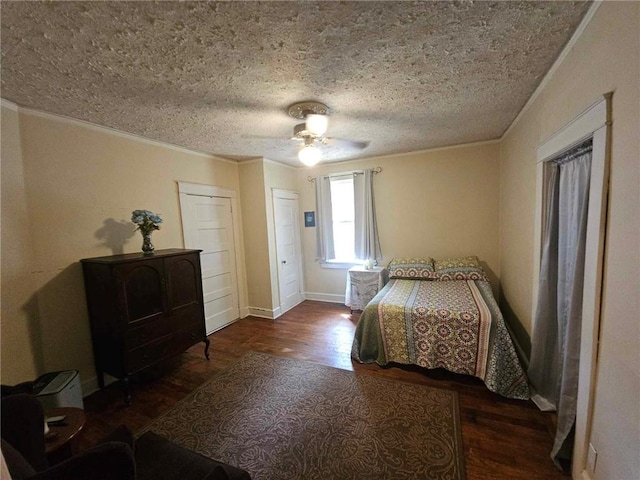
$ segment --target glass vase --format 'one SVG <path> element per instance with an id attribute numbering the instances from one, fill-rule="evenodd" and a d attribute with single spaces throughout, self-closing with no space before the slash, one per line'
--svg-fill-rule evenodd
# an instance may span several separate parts
<path id="1" fill-rule="evenodd" d="M 142 250 L 143 254 L 148 255 L 150 255 L 154 253 L 154 246 L 152 242 L 152 237 L 151 233 L 145 233 L 147 234 L 142 233 L 143 237 Z"/>

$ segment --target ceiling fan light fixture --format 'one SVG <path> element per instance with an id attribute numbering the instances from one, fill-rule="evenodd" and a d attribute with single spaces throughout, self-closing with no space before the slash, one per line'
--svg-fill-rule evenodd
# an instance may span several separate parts
<path id="1" fill-rule="evenodd" d="M 322 136 L 326 133 L 328 125 L 328 116 L 323 114 L 308 114 L 305 118 L 305 129 L 311 133 L 316 136 Z"/>
<path id="2" fill-rule="evenodd" d="M 321 153 L 320 149 L 313 145 L 305 145 L 298 153 L 299 160 L 305 165 L 310 167 L 316 165 L 321 159 Z"/>

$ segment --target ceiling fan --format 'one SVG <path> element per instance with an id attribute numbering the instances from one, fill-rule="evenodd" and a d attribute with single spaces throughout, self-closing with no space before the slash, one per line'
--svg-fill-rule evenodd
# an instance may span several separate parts
<path id="1" fill-rule="evenodd" d="M 322 153 L 318 145 L 333 145 L 362 150 L 368 146 L 368 142 L 362 142 L 347 140 L 325 136 L 328 126 L 328 116 L 329 110 L 327 106 L 319 102 L 309 101 L 295 103 L 288 108 L 288 113 L 291 117 L 306 121 L 303 123 L 297 124 L 294 128 L 292 140 L 302 142 L 302 146 L 298 153 L 298 157 L 301 162 L 308 166 L 312 166 L 318 163 L 322 157 Z"/>

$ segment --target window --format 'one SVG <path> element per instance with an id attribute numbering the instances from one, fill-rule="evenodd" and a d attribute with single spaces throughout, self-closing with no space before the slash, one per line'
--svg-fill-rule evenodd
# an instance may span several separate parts
<path id="1" fill-rule="evenodd" d="M 334 247 L 334 258 L 327 258 L 327 260 L 345 263 L 354 263 L 356 257 L 354 248 L 355 242 L 354 201 L 354 188 L 353 176 L 346 178 L 334 178 L 330 179 L 331 200 L 332 212 L 332 223 Z"/>
<path id="2" fill-rule="evenodd" d="M 318 251 L 317 256 L 323 266 L 331 268 L 343 268 L 359 263 L 363 263 L 368 259 L 381 259 L 373 201 L 372 184 L 373 170 L 352 172 L 315 178 L 316 186 L 317 214 L 318 222 L 316 227 Z"/>

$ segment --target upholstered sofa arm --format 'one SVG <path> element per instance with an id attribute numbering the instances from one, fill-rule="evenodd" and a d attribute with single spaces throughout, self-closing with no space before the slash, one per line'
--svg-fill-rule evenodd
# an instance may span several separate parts
<path id="1" fill-rule="evenodd" d="M 117 479 L 122 480 L 135 480 L 136 476 L 135 462 L 132 450 L 126 444 L 119 442 L 107 442 L 80 453 L 67 460 L 60 463 L 29 478 L 29 480 L 107 480 Z"/>
<path id="2" fill-rule="evenodd" d="M 172 478 L 184 480 L 251 480 L 249 473 L 241 469 L 203 456 L 191 450 L 186 449 L 165 439 L 154 433 L 149 431 L 140 436 L 136 441 L 135 457 L 138 470 L 138 480 L 154 480 L 158 478 Z"/>
<path id="3" fill-rule="evenodd" d="M 1 437 L 20 453 L 29 465 L 37 471 L 47 468 L 48 464 L 45 453 L 44 424 L 44 414 L 42 406 L 35 396 L 27 394 L 17 394 L 2 398 L 0 407 Z"/>
<path id="4" fill-rule="evenodd" d="M 108 442 L 81 453 L 61 463 L 47 469 L 37 472 L 27 463 L 20 453 L 7 442 L 3 440 L 2 445 L 3 454 L 12 480 L 110 480 L 108 479 L 131 480 L 136 479 L 135 462 L 133 453 L 129 446 L 121 442 Z"/>

